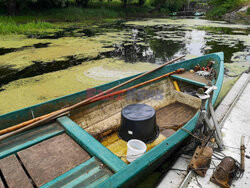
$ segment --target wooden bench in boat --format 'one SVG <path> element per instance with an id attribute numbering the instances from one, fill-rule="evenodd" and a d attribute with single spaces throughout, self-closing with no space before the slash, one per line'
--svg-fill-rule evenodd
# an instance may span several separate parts
<path id="1" fill-rule="evenodd" d="M 188 71 L 185 72 L 181 74 L 175 74 L 171 75 L 171 78 L 181 81 L 196 85 L 196 86 L 203 87 L 207 85 L 210 81 L 210 80 L 203 77 L 195 74 L 196 73 L 191 73 Z"/>

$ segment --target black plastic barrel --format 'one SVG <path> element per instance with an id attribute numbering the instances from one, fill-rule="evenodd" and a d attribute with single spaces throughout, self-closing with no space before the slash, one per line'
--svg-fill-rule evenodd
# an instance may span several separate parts
<path id="1" fill-rule="evenodd" d="M 157 125 L 156 124 L 156 114 L 155 110 L 151 106 L 144 104 L 132 104 L 123 108 L 121 114 L 121 125 L 119 131 L 119 137 L 126 141 L 128 141 L 131 139 L 138 139 L 146 143 L 148 143 L 152 142 L 158 137 L 159 133 L 159 129 Z"/>

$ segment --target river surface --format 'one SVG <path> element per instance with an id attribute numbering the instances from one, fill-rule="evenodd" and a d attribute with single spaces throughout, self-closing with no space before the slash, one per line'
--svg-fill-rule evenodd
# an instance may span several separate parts
<path id="1" fill-rule="evenodd" d="M 185 19 L 151 19 L 139 20 L 117 21 L 116 23 L 96 25 L 87 27 L 80 24 L 73 24 L 57 31 L 40 35 L 31 34 L 27 35 L 8 35 L 0 36 L 0 114 L 2 114 L 59 97 L 76 92 L 144 71 L 150 70 L 169 60 L 182 55 L 186 55 L 186 59 L 197 57 L 205 54 L 224 51 L 225 57 L 225 76 L 224 83 L 219 100 L 225 95 L 242 72 L 248 72 L 250 67 L 250 37 L 249 33 L 250 27 L 246 25 L 228 24 L 222 21 L 218 22 L 201 19 L 187 18 Z"/>

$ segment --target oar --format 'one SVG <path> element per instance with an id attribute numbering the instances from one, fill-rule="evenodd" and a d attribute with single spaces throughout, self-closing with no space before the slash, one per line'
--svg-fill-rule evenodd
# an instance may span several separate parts
<path id="1" fill-rule="evenodd" d="M 103 92 L 89 98 L 85 100 L 73 105 L 69 107 L 64 108 L 60 110 L 53 112 L 43 116 L 39 117 L 33 119 L 19 124 L 6 129 L 0 131 L 0 135 L 1 135 L 14 131 L 14 134 L 16 134 L 25 130 L 26 126 L 30 126 L 28 127 L 31 128 L 37 126 L 41 124 L 49 121 L 55 118 L 72 110 L 82 106 L 89 103 L 92 100 L 108 93 L 125 85 L 142 77 L 158 70 L 165 66 L 170 64 L 186 56 L 182 56 L 177 58 L 176 58 L 162 65 L 151 71 L 144 73 L 125 82 L 107 90 Z M 0 141 L 4 139 L 8 136 L 8 137 L 13 135 L 12 134 L 8 134 L 8 135 L 0 137 Z M 15 130 L 19 129 L 20 130 L 16 131 Z"/>

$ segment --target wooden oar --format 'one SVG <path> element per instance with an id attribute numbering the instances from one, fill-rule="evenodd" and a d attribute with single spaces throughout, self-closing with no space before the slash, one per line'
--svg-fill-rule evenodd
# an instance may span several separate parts
<path id="1" fill-rule="evenodd" d="M 125 82 L 112 88 L 105 91 L 89 98 L 85 100 L 73 105 L 69 107 L 64 108 L 60 110 L 53 112 L 43 116 L 38 117 L 33 119 L 19 124 L 6 129 L 0 131 L 0 135 L 2 135 L 10 132 L 15 131 L 14 135 L 15 133 L 16 134 L 25 130 L 26 126 L 29 126 L 29 128 L 34 127 L 51 120 L 74 109 L 75 109 L 89 103 L 92 100 L 106 94 L 127 84 L 144 76 L 162 68 L 163 67 L 172 63 L 186 56 L 182 56 L 177 58 L 176 58 L 162 65 L 151 71 L 144 73 Z M 4 139 L 8 136 L 8 137 L 13 135 L 14 134 L 8 134 L 8 135 L 0 137 L 0 141 Z M 20 130 L 16 131 L 15 130 L 19 129 Z"/>

